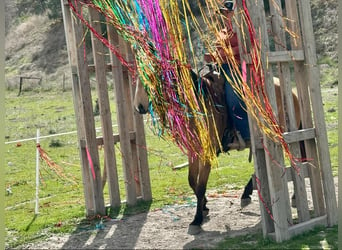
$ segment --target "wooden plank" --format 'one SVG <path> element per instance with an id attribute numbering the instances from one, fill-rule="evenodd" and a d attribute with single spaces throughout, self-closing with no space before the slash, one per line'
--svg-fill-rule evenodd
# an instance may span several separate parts
<path id="1" fill-rule="evenodd" d="M 307 169 L 310 179 L 311 190 L 314 208 L 314 212 L 315 216 L 321 216 L 325 214 L 325 206 L 323 196 L 323 192 L 319 167 L 318 161 L 318 157 L 316 147 L 316 140 L 305 140 L 305 144 L 306 158 L 311 159 L 311 164 Z M 302 126 L 304 128 L 313 128 L 312 115 L 312 111 L 310 105 L 307 79 L 304 76 L 303 72 L 305 71 L 304 66 L 304 62 L 298 62 L 294 61 L 294 75 L 297 87 L 297 92 L 299 100 L 301 116 Z M 298 14 L 297 4 L 297 0 L 289 0 L 285 2 L 286 10 L 287 15 L 289 19 L 294 21 L 289 23 L 289 29 L 295 34 L 301 34 L 300 27 L 300 22 Z M 301 36 L 295 37 L 297 38 L 291 37 L 290 41 L 292 49 L 302 50 L 302 41 Z M 314 168 L 311 166 L 317 166 Z"/>
<path id="2" fill-rule="evenodd" d="M 124 83 L 125 81 L 124 88 L 124 92 L 127 105 L 125 110 L 125 114 L 128 122 L 127 127 L 128 131 L 135 131 L 135 123 L 133 111 L 134 110 L 133 105 L 133 80 L 131 75 L 127 71 L 123 71 Z M 130 141 L 131 150 L 132 156 L 132 164 L 134 179 L 134 183 L 136 190 L 136 196 L 141 196 L 142 190 L 141 184 L 142 184 L 141 178 L 141 174 L 139 164 L 138 154 L 138 150 L 137 146 L 135 142 Z M 126 61 L 133 64 L 134 60 L 133 53 L 129 44 L 120 37 L 119 42 L 121 48 L 124 55 L 126 55 Z"/>
<path id="3" fill-rule="evenodd" d="M 96 142 L 97 146 L 100 146 L 104 145 L 104 141 L 102 136 L 100 136 L 96 138 Z M 120 135 L 118 134 L 113 134 L 113 143 L 116 144 L 116 143 L 120 142 Z M 135 131 L 130 131 L 129 136 L 130 140 L 133 141 L 136 139 L 136 135 Z M 82 147 L 85 147 L 85 141 L 82 141 Z"/>
<path id="4" fill-rule="evenodd" d="M 320 167 L 322 176 L 324 195 L 326 206 L 328 227 L 337 224 L 337 205 L 335 188 L 332 174 L 330 157 L 327 136 L 327 132 L 325 124 L 323 105 L 321 93 L 319 71 L 317 64 L 315 40 L 314 37 L 313 32 L 310 1 L 308 0 L 302 0 L 298 2 L 303 38 L 304 52 L 306 56 L 305 59 L 305 74 L 309 83 L 310 95 L 312 106 L 314 122 L 317 133 L 318 158 L 320 163 Z"/>
<path id="5" fill-rule="evenodd" d="M 287 143 L 292 143 L 307 140 L 314 139 L 316 136 L 316 132 L 314 128 L 307 128 L 309 129 L 304 129 L 292 131 L 286 132 L 283 133 L 284 138 Z"/>
<path id="6" fill-rule="evenodd" d="M 76 67 L 77 64 L 76 59 L 76 46 L 75 41 L 73 28 L 72 26 L 71 11 L 68 4 L 66 0 L 61 0 L 64 28 L 66 39 L 66 41 L 68 52 L 69 63 L 71 67 Z"/>
<path id="7" fill-rule="evenodd" d="M 122 155 L 123 155 L 122 160 L 124 171 L 125 184 L 127 204 L 131 205 L 135 205 L 137 201 L 136 191 L 134 183 L 134 170 L 133 166 L 131 146 L 128 127 L 129 122 L 127 116 L 125 112 L 128 106 L 124 91 L 124 84 L 129 84 L 124 82 L 123 68 L 120 62 L 116 56 L 112 53 L 110 53 L 111 61 L 111 65 L 116 65 L 118 67 L 112 68 L 112 72 L 114 81 L 115 97 L 116 101 L 118 126 L 120 137 L 120 143 Z M 119 41 L 119 37 L 117 33 L 112 26 L 108 25 L 107 26 L 109 40 L 112 45 L 117 47 L 120 46 Z"/>
<path id="8" fill-rule="evenodd" d="M 291 143 L 308 140 L 315 139 L 316 135 L 316 131 L 315 128 L 306 128 L 308 129 L 303 129 L 294 131 L 284 132 L 283 135 L 286 142 L 290 144 Z M 260 142 L 261 143 L 256 144 L 257 148 L 263 148 L 263 146 L 261 142 L 262 141 L 260 137 L 259 143 Z"/>
<path id="9" fill-rule="evenodd" d="M 82 177 L 84 197 L 85 201 L 86 213 L 87 216 L 95 215 L 95 211 L 93 199 L 94 195 L 90 184 L 91 180 L 86 152 L 86 151 L 82 149 L 81 144 L 82 140 L 85 140 L 85 136 L 83 120 L 81 109 L 82 109 L 82 105 L 79 86 L 77 71 L 76 54 L 76 50 L 75 41 L 70 10 L 64 3 L 64 0 L 61 0 L 64 25 L 66 40 L 68 52 L 69 63 L 71 68 L 72 78 L 72 86 L 73 100 L 76 122 L 78 139 L 80 148 L 79 152 L 80 156 Z"/>
<path id="10" fill-rule="evenodd" d="M 261 132 L 256 126 L 256 124 L 251 116 L 248 116 L 250 127 L 250 131 L 252 148 L 252 152 L 254 160 L 254 165 L 256 177 L 258 181 L 257 185 L 259 196 L 259 203 L 261 214 L 261 222 L 263 231 L 263 235 L 266 237 L 269 233 L 275 231 L 274 223 L 269 213 L 273 214 L 273 209 L 271 199 L 270 185 L 268 177 L 268 170 L 266 160 L 266 155 L 263 147 L 261 142 L 263 139 Z M 250 11 L 252 20 L 255 26 L 256 27 L 260 27 L 259 33 L 266 34 L 266 22 L 265 17 L 260 14 L 264 12 L 264 6 L 263 1 L 251 1 L 251 0 L 247 2 Z M 269 49 L 269 44 L 267 39 L 260 40 L 262 48 Z M 273 79 L 272 72 L 266 72 L 269 79 Z M 263 64 L 266 60 L 265 54 L 263 54 Z M 241 1 L 238 2 L 240 9 L 241 7 Z M 240 54 L 243 55 L 242 51 L 240 47 Z M 261 147 L 256 146 L 260 143 Z M 238 33 L 240 37 L 242 35 Z"/>
<path id="11" fill-rule="evenodd" d="M 310 160 L 311 165 L 308 169 L 310 179 L 311 191 L 313 199 L 314 210 L 315 216 L 321 216 L 326 213 L 323 193 L 323 189 L 321 181 L 321 177 L 318 158 L 317 147 L 316 140 L 304 140 L 305 146 L 306 158 Z M 297 89 L 298 95 L 300 102 L 301 111 L 302 123 L 303 128 L 313 127 L 311 104 L 309 98 L 308 83 L 305 78 L 303 73 L 304 71 L 304 64 L 295 64 L 294 67 L 295 72 L 295 76 L 297 83 Z"/>
<path id="12" fill-rule="evenodd" d="M 285 125 L 285 131 L 294 131 L 298 129 L 296 120 L 294 104 L 293 103 L 292 88 L 291 84 L 289 62 L 278 62 L 278 66 L 280 83 L 280 87 L 282 95 L 284 112 L 286 124 Z M 291 171 L 294 186 L 294 190 L 296 197 L 296 204 L 298 219 L 301 222 L 306 221 L 310 219 L 307 196 L 305 185 L 304 177 L 304 173 L 299 164 L 296 165 L 294 162 L 291 162 L 292 167 L 295 168 L 297 173 Z M 286 44 L 285 31 L 283 28 L 282 17 L 278 6 L 281 6 L 281 0 L 274 0 L 273 4 L 270 4 L 270 11 L 272 18 L 271 22 L 272 24 L 272 33 L 274 36 L 275 45 L 275 49 L 279 51 L 283 51 Z M 301 158 L 301 154 L 299 144 L 298 142 L 289 145 L 290 151 L 293 156 L 297 158 Z"/>
<path id="13" fill-rule="evenodd" d="M 80 147 L 80 158 L 82 174 L 83 189 L 84 193 L 86 209 L 86 215 L 91 216 L 96 215 L 94 201 L 94 192 L 91 183 L 91 177 L 89 169 L 87 154 L 85 148 Z M 72 75 L 72 84 L 73 98 L 77 128 L 79 147 L 81 144 L 81 140 L 86 141 L 85 136 L 84 127 L 81 109 L 82 103 L 80 94 L 78 78 L 77 73 L 73 72 Z"/>
<path id="14" fill-rule="evenodd" d="M 267 54 L 267 62 L 271 64 L 272 63 L 286 62 L 297 61 L 303 61 L 304 59 L 304 54 L 303 50 L 288 50 L 284 51 L 268 51 Z M 251 64 L 251 59 L 249 55 L 244 55 L 243 58 L 246 62 L 247 64 Z"/>
<path id="15" fill-rule="evenodd" d="M 268 55 L 268 63 L 290 62 L 293 61 L 303 61 L 304 59 L 304 54 L 302 50 L 293 50 L 289 51 L 287 50 L 285 51 L 272 51 L 267 53 Z"/>
<path id="16" fill-rule="evenodd" d="M 111 72 L 112 70 L 112 65 L 109 63 L 103 65 L 103 70 L 106 72 Z M 90 64 L 89 66 L 88 64 L 88 69 L 89 73 L 95 73 L 96 69 L 96 68 L 95 64 Z"/>
<path id="17" fill-rule="evenodd" d="M 277 241 L 281 241 L 289 239 L 288 229 L 288 221 L 292 219 L 289 207 L 289 200 L 287 188 L 287 179 L 282 177 L 284 169 L 284 161 L 281 146 L 276 144 L 264 135 L 263 141 L 265 146 L 267 149 L 267 153 L 265 153 L 265 158 L 270 195 L 270 197 L 272 208 L 272 214 L 275 222 L 274 225 Z M 265 86 L 269 101 L 277 118 L 278 116 L 275 91 L 273 81 L 273 77 L 272 72 L 267 70 L 267 60 L 265 51 L 269 51 L 269 41 L 268 43 L 266 20 L 264 10 L 263 1 L 251 1 L 249 11 L 253 10 L 252 17 L 257 17 L 253 20 L 253 24 L 259 29 L 260 34 L 265 34 L 260 38 L 262 51 L 261 52 L 261 59 L 263 70 L 265 74 Z"/>
<path id="18" fill-rule="evenodd" d="M 105 165 L 107 175 L 107 179 L 110 202 L 111 206 L 116 207 L 120 206 L 121 203 L 119 190 L 119 182 L 116 163 L 116 157 L 114 147 L 114 141 L 110 106 L 108 92 L 107 81 L 106 77 L 105 52 L 104 46 L 94 35 L 92 31 L 91 33 L 93 54 L 96 72 L 96 83 L 101 122 L 102 126 L 101 125 L 102 130 L 103 138 Z M 95 31 L 100 34 L 102 33 L 100 20 L 100 16 L 97 10 L 92 8 L 88 8 L 89 12 L 90 22 Z"/>
<path id="19" fill-rule="evenodd" d="M 186 163 L 183 163 L 173 167 L 172 169 L 174 170 L 181 169 L 187 167 L 188 167 L 189 163 L 188 162 L 184 162 Z"/>
<path id="20" fill-rule="evenodd" d="M 144 126 L 143 115 L 139 114 L 135 111 L 134 116 L 136 136 L 136 141 L 135 141 L 137 149 L 138 162 L 140 181 L 141 190 L 141 194 L 143 198 L 143 200 L 147 201 L 151 201 L 152 199 L 152 194 L 150 177 L 149 170 L 146 140 Z"/>
<path id="21" fill-rule="evenodd" d="M 325 215 L 320 217 L 319 217 L 311 219 L 311 220 L 294 225 L 290 227 L 289 226 L 289 231 L 290 237 L 294 237 L 294 236 L 302 234 L 303 232 L 311 230 L 317 226 L 321 225 L 326 226 L 327 226 L 327 216 Z M 274 233 L 270 233 L 269 236 L 274 239 L 275 239 L 275 235 Z"/>
<path id="22" fill-rule="evenodd" d="M 95 211 L 95 214 L 105 215 L 105 210 L 103 194 L 102 189 L 101 178 L 101 174 L 98 151 L 96 144 L 96 137 L 95 124 L 93 116 L 93 112 L 91 91 L 89 78 L 87 61 L 84 57 L 84 52 L 82 46 L 77 46 L 76 55 L 77 53 L 77 65 L 78 73 L 79 85 L 82 107 L 81 111 L 83 114 L 83 120 L 84 126 L 85 136 L 87 143 L 87 147 L 91 160 L 91 163 L 89 158 L 89 170 L 91 167 L 95 175 L 91 179 L 91 183 L 93 190 L 93 198 Z M 82 44 L 84 35 L 82 23 L 79 19 L 73 18 L 72 23 L 75 37 L 75 41 L 76 45 Z M 78 7 L 81 8 L 80 4 Z"/>
<path id="23" fill-rule="evenodd" d="M 302 172 L 301 174 L 301 178 L 303 178 L 303 182 L 305 177 L 306 179 L 309 175 L 308 174 L 308 162 L 299 162 L 301 163 L 297 163 L 299 168 L 301 168 Z M 291 181 L 293 181 L 293 173 L 291 171 L 293 170 L 294 170 L 292 166 L 287 166 L 286 169 L 287 169 L 286 173 L 288 182 Z M 310 165 L 309 167 L 311 167 Z M 290 171 L 288 170 L 292 170 Z"/>

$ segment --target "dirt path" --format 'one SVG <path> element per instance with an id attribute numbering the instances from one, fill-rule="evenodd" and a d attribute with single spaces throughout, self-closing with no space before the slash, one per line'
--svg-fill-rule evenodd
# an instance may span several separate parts
<path id="1" fill-rule="evenodd" d="M 33 243 L 24 246 L 20 246 L 21 249 L 81 249 L 158 249 L 195 249 L 214 248 L 218 242 L 222 241 L 225 237 L 233 237 L 239 235 L 261 232 L 259 203 L 256 191 L 252 197 L 252 203 L 241 211 L 240 204 L 240 197 L 242 190 L 239 191 L 232 191 L 223 195 L 218 195 L 214 192 L 209 192 L 208 205 L 210 212 L 207 220 L 203 226 L 203 231 L 199 234 L 194 236 L 187 234 L 188 226 L 194 216 L 195 208 L 195 200 L 189 200 L 187 204 L 181 205 L 166 206 L 162 209 L 139 214 L 119 219 L 114 219 L 105 223 L 103 229 L 87 230 L 72 234 L 52 236 L 43 242 Z M 309 195 L 309 207 L 312 206 L 311 196 Z M 335 185 L 337 191 L 337 178 L 335 178 Z"/>
<path id="2" fill-rule="evenodd" d="M 193 218 L 195 211 L 195 200 L 189 200 L 186 204 L 180 205 L 167 206 L 162 209 L 139 214 L 121 219 L 114 219 L 105 223 L 104 229 L 96 230 L 88 230 L 74 234 L 52 236 L 42 242 L 28 244 L 19 248 L 24 249 L 75 249 L 79 248 L 92 249 L 144 249 L 148 248 L 161 249 L 206 248 L 213 247 L 226 237 L 233 236 L 255 232 L 261 229 L 259 221 L 260 217 L 258 199 L 254 193 L 251 204 L 241 211 L 240 207 L 239 191 L 234 191 L 223 195 L 218 195 L 211 193 L 208 198 L 208 205 L 210 212 L 207 220 L 203 226 L 203 230 L 200 234 L 193 236 L 187 233 L 189 223 Z"/>

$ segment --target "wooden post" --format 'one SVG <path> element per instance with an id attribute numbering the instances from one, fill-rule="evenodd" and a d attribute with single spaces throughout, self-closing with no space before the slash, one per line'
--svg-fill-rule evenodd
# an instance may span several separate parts
<path id="1" fill-rule="evenodd" d="M 123 84 L 126 103 L 126 107 L 125 114 L 127 118 L 127 125 L 128 131 L 135 131 L 134 124 L 134 120 L 132 96 L 133 88 L 132 77 L 127 70 L 123 70 L 123 77 L 125 84 Z M 138 155 L 136 141 L 130 141 L 132 157 L 132 166 L 134 179 L 134 183 L 136 191 L 136 197 L 141 196 L 141 183 L 139 167 Z M 125 56 L 126 61 L 130 64 L 133 64 L 133 60 L 134 60 L 131 48 L 130 47 L 127 42 L 120 38 L 119 41 L 120 46 L 123 50 L 122 51 Z"/>
<path id="2" fill-rule="evenodd" d="M 38 127 L 37 131 L 36 140 L 36 187 L 35 204 L 35 215 L 38 215 L 39 213 L 39 186 L 40 178 L 39 180 L 40 162 L 40 152 L 38 147 L 40 147 L 40 130 Z"/>
<path id="3" fill-rule="evenodd" d="M 86 207 L 88 216 L 98 214 L 105 215 L 105 210 L 103 192 L 103 185 L 101 177 L 99 154 L 97 146 L 103 144 L 105 157 L 104 166 L 108 183 L 111 206 L 120 206 L 121 203 L 115 152 L 114 147 L 115 143 L 120 142 L 126 192 L 127 205 L 135 205 L 139 196 L 148 201 L 152 199 L 149 174 L 145 136 L 144 131 L 143 116 L 133 112 L 132 96 L 133 89 L 132 78 L 115 55 L 110 52 L 111 64 L 105 64 L 105 58 L 106 52 L 103 44 L 91 32 L 92 40 L 92 49 L 94 60 L 94 65 L 88 65 L 82 47 L 84 35 L 81 20 L 71 18 L 71 11 L 66 0 L 61 0 L 68 48 L 69 61 L 71 65 L 73 94 L 79 142 Z M 102 128 L 103 138 L 96 138 L 95 124 L 93 114 L 91 89 L 90 85 L 89 72 L 96 72 L 96 84 Z M 110 69 L 113 74 L 116 104 L 119 127 L 119 134 L 113 135 L 111 115 L 106 75 Z M 122 40 L 112 26 L 107 25 L 108 39 L 112 45 L 116 46 L 128 62 L 132 63 L 134 58 L 126 42 Z M 94 8 L 89 8 L 89 23 L 98 33 L 102 33 L 99 14 Z M 79 2 L 77 8 L 81 8 Z"/>
<path id="4" fill-rule="evenodd" d="M 311 160 L 312 165 L 318 167 L 309 167 L 308 170 L 310 181 L 311 190 L 314 208 L 314 213 L 316 217 L 321 216 L 325 214 L 325 207 L 323 199 L 320 197 L 323 197 L 323 192 L 322 188 L 321 177 L 319 169 L 318 157 L 316 149 L 316 142 L 315 138 L 310 140 L 305 140 L 305 146 L 306 158 Z M 304 65 L 303 61 L 294 61 L 294 75 L 296 83 L 297 89 L 298 98 L 300 106 L 301 119 L 302 129 L 313 128 L 311 104 L 310 103 L 307 79 L 304 76 Z M 298 15 L 297 0 L 289 0 L 285 2 L 286 6 L 286 11 L 288 19 L 292 21 L 288 25 L 290 29 L 295 34 L 301 34 L 300 27 L 300 21 Z M 302 40 L 300 35 L 297 38 L 291 37 L 291 50 L 302 50 Z"/>
<path id="5" fill-rule="evenodd" d="M 337 224 L 337 218 L 338 214 L 337 209 L 336 195 L 333 177 L 332 175 L 330 158 L 326 127 L 325 124 L 324 114 L 319 77 L 319 69 L 317 65 L 316 50 L 312 23 L 310 2 L 307 0 L 302 0 L 298 3 L 300 16 L 305 58 L 305 72 L 306 79 L 309 83 L 310 95 L 312 105 L 313 117 L 315 125 L 318 150 L 318 156 L 323 182 L 324 196 L 326 205 L 328 226 L 332 226 Z"/>
<path id="6" fill-rule="evenodd" d="M 80 157 L 82 170 L 82 177 L 84 194 L 86 210 L 86 215 L 89 216 L 94 215 L 95 208 L 94 207 L 93 198 L 94 196 L 93 191 L 89 184 L 91 181 L 90 173 L 89 169 L 87 165 L 87 156 L 85 150 L 81 146 L 81 140 L 85 140 L 85 136 L 83 120 L 81 109 L 82 104 L 79 87 L 77 70 L 76 61 L 76 46 L 74 34 L 72 26 L 71 14 L 68 5 L 67 1 L 61 0 L 64 25 L 66 40 L 68 51 L 69 63 L 71 67 L 72 79 L 72 84 L 73 100 L 76 120 L 77 128 L 78 140 L 79 138 Z"/>
<path id="7" fill-rule="evenodd" d="M 262 143 L 262 134 L 260 130 L 254 124 L 253 119 L 249 114 L 248 117 L 250 128 L 250 134 L 252 149 L 252 153 L 254 161 L 255 175 L 256 181 L 256 185 L 258 193 L 261 197 L 259 197 L 259 202 L 261 214 L 261 220 L 263 232 L 264 238 L 270 233 L 274 232 L 274 223 L 269 213 L 272 214 L 272 210 L 267 171 L 266 164 L 265 153 L 264 148 L 260 146 Z M 262 24 L 263 19 L 261 20 L 259 15 L 256 15 L 256 13 L 263 12 L 264 7 L 263 2 L 261 2 L 251 9 L 251 16 L 255 19 L 253 23 L 258 24 L 262 32 L 260 33 L 267 32 L 263 30 L 266 24 Z M 244 57 L 244 52 L 240 45 L 240 54 L 245 62 L 248 61 L 248 57 Z M 240 41 L 242 41 L 242 35 L 239 31 L 239 29 L 236 29 Z M 268 41 L 266 39 L 264 45 L 267 49 L 269 46 Z M 239 8 L 242 9 L 241 1 L 237 2 Z M 249 78 L 250 74 L 247 74 L 247 82 L 251 82 Z M 237 20 L 242 20 L 240 16 Z M 239 14 L 239 10 L 235 13 Z M 245 31 L 248 27 L 244 27 Z M 247 44 L 250 46 L 250 43 Z"/>
<path id="8" fill-rule="evenodd" d="M 273 142 L 264 135 L 263 138 L 263 143 L 267 149 L 268 153 L 265 153 L 265 159 L 267 171 L 263 171 L 263 173 L 267 173 L 270 195 L 272 206 L 272 214 L 275 222 L 274 224 L 276 241 L 281 241 L 289 239 L 288 222 L 289 218 L 291 220 L 289 209 L 289 202 L 287 184 L 287 178 L 285 178 L 283 174 L 285 170 L 284 165 L 284 161 L 281 147 Z M 258 0 L 256 1 L 248 1 L 254 26 L 260 29 L 257 33 L 265 36 L 259 38 L 262 50 L 261 57 L 262 66 L 265 73 L 265 85 L 269 100 L 275 115 L 278 116 L 275 92 L 273 81 L 273 76 L 271 71 L 267 70 L 267 60 L 265 51 L 269 51 L 269 46 L 268 37 L 265 35 L 267 30 L 264 12 L 263 1 Z M 260 172 L 260 166 L 255 170 Z"/>
<path id="9" fill-rule="evenodd" d="M 72 25 L 74 32 L 75 38 L 75 42 L 78 46 L 76 52 L 78 80 L 79 80 L 79 87 L 81 95 L 82 105 L 81 111 L 83 114 L 83 119 L 86 143 L 85 148 L 89 153 L 90 159 L 88 159 L 89 169 L 93 170 L 95 176 L 92 176 L 91 181 L 93 192 L 94 209 L 95 209 L 94 213 L 97 214 L 105 215 L 105 210 L 104 201 L 101 182 L 101 173 L 100 168 L 98 151 L 96 141 L 96 134 L 93 113 L 91 90 L 88 69 L 88 64 L 84 55 L 83 47 L 79 45 L 83 43 L 84 32 L 83 31 L 83 26 L 80 20 L 76 19 L 72 19 Z M 77 7 L 81 8 L 81 4 Z"/>
<path id="10" fill-rule="evenodd" d="M 135 182 L 134 177 L 134 170 L 132 156 L 132 152 L 129 131 L 129 124 L 128 117 L 126 112 L 128 108 L 132 108 L 130 107 L 127 102 L 124 85 L 129 84 L 123 74 L 124 69 L 123 68 L 120 61 L 118 59 L 113 53 L 110 53 L 111 59 L 112 68 L 112 72 L 114 80 L 114 87 L 116 95 L 117 113 L 118 120 L 119 124 L 120 144 L 122 155 L 122 159 L 124 171 L 126 193 L 127 199 L 127 204 L 132 205 L 136 204 L 137 199 L 136 192 Z M 108 35 L 109 40 L 112 45 L 118 47 L 120 46 L 119 37 L 116 31 L 109 25 L 107 25 Z"/>
<path id="11" fill-rule="evenodd" d="M 278 65 L 283 101 L 284 112 L 285 118 L 286 123 L 284 124 L 287 131 L 294 131 L 298 130 L 293 102 L 291 81 L 290 78 L 290 70 L 288 62 L 279 62 Z M 306 221 L 310 219 L 305 184 L 304 172 L 302 167 L 300 163 L 298 163 L 297 166 L 291 166 L 297 169 L 298 173 L 291 171 L 293 180 L 294 188 L 296 196 L 296 205 L 298 214 L 298 218 L 300 222 Z M 279 51 L 284 50 L 284 46 L 286 46 L 285 32 L 283 28 L 282 16 L 279 15 L 283 12 L 280 10 L 276 10 L 273 5 L 281 6 L 280 0 L 274 0 L 274 4 L 270 4 L 270 10 L 272 17 L 272 32 L 275 38 L 275 48 Z M 293 155 L 297 158 L 301 157 L 299 142 L 296 142 L 291 144 L 290 148 Z M 290 215 L 292 217 L 291 212 Z"/>
<path id="12" fill-rule="evenodd" d="M 103 44 L 91 33 L 95 68 L 97 84 L 96 84 L 98 95 L 98 101 L 99 105 L 102 128 L 104 151 L 104 155 L 105 164 L 107 175 L 107 180 L 109 189 L 110 203 L 112 207 L 120 206 L 121 202 L 120 197 L 115 153 L 114 146 L 114 141 L 112 125 L 110 106 L 109 102 L 107 82 L 106 77 L 105 52 Z M 102 33 L 99 13 L 93 8 L 88 8 L 90 16 L 90 21 L 93 28 L 100 34 Z"/>
<path id="13" fill-rule="evenodd" d="M 134 116 L 135 126 L 136 136 L 135 140 L 137 149 L 138 165 L 140 179 L 141 185 L 141 193 L 143 200 L 147 201 L 151 201 L 152 199 L 151 183 L 150 180 L 149 170 L 147 154 L 147 150 L 145 134 L 144 127 L 143 115 L 141 115 L 136 112 L 134 112 Z"/>

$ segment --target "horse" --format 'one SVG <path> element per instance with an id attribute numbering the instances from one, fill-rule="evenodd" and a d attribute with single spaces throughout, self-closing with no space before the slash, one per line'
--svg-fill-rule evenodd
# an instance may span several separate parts
<path id="1" fill-rule="evenodd" d="M 213 115 L 213 121 L 209 125 L 212 129 L 214 124 L 217 128 L 209 131 L 212 144 L 219 156 L 223 147 L 223 153 L 231 149 L 225 147 L 227 143 L 227 135 L 234 133 L 234 130 L 230 124 L 228 124 L 228 111 L 226 104 L 224 87 L 225 81 L 224 77 L 214 70 L 211 71 L 205 75 L 200 77 L 191 69 L 189 69 L 190 71 L 193 83 L 197 83 L 199 80 L 203 83 L 202 85 L 205 89 L 206 96 L 204 105 L 208 112 L 208 113 Z M 188 182 L 194 193 L 197 199 L 196 212 L 193 221 L 189 224 L 188 233 L 193 235 L 201 232 L 201 226 L 205 217 L 208 215 L 209 211 L 205 194 L 208 180 L 211 169 L 211 163 L 207 161 L 205 162 L 188 154 L 189 165 L 188 166 Z M 149 99 L 142 83 L 138 77 L 136 81 L 136 85 L 133 104 L 136 111 L 141 114 L 146 114 L 149 110 Z M 280 89 L 279 80 L 274 79 L 276 83 L 275 86 L 276 95 L 280 97 Z M 278 110 L 283 110 L 282 106 L 282 102 L 277 102 Z M 191 119 L 189 124 L 196 129 Z M 294 100 L 297 100 L 295 105 L 298 105 L 298 100 L 294 94 Z M 281 100 L 281 98 L 277 98 L 277 100 Z"/>

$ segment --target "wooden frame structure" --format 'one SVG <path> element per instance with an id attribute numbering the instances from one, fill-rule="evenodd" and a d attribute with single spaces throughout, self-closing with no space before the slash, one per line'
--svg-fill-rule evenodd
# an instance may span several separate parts
<path id="1" fill-rule="evenodd" d="M 61 0 L 66 38 L 69 58 L 72 74 L 72 88 L 78 135 L 86 209 L 87 216 L 96 215 L 106 215 L 106 210 L 98 149 L 101 145 L 104 149 L 104 164 L 106 171 L 109 194 L 109 202 L 111 207 L 116 207 L 121 205 L 116 157 L 114 144 L 120 142 L 127 204 L 134 205 L 140 197 L 146 201 L 152 200 L 144 127 L 143 116 L 133 111 L 132 96 L 132 80 L 127 69 L 123 67 L 117 58 L 91 33 L 91 42 L 94 65 L 88 65 L 83 46 L 85 31 L 84 26 L 79 19 L 74 17 L 66 0 Z M 96 86 L 102 129 L 102 137 L 96 137 L 95 123 L 93 112 L 92 97 L 89 74 L 90 70 L 96 73 Z M 116 104 L 119 134 L 113 134 L 111 113 L 106 75 L 108 71 L 112 73 Z M 119 37 L 116 31 L 108 25 L 107 30 L 110 43 L 120 49 L 128 62 L 132 61 L 132 55 L 129 47 Z M 89 21 L 98 33 L 102 33 L 99 13 L 89 7 Z M 110 54 L 110 65 L 106 64 L 106 55 Z"/>
<path id="2" fill-rule="evenodd" d="M 319 224 L 334 226 L 337 222 L 337 202 L 331 167 L 320 86 L 309 0 L 285 0 L 285 11 L 281 10 L 281 0 L 271 0 L 270 7 L 271 31 L 268 37 L 266 15 L 264 9 L 264 0 L 248 0 L 247 3 L 257 34 L 264 34 L 260 39 L 262 50 L 261 61 L 264 68 L 267 93 L 275 113 L 278 113 L 273 82 L 273 72 L 268 65 L 277 65 L 281 86 L 285 118 L 287 126 L 284 136 L 294 156 L 301 158 L 299 141 L 305 141 L 306 157 L 313 161 L 300 163 L 300 175 L 289 167 L 284 179 L 285 162 L 281 147 L 270 140 L 256 128 L 250 117 L 252 146 L 256 175 L 260 183 L 259 190 L 261 194 L 260 205 L 264 237 L 272 234 L 278 243 Z M 101 181 L 101 175 L 97 145 L 104 145 L 106 167 L 108 175 L 110 202 L 111 206 L 118 206 L 121 202 L 118 185 L 114 144 L 120 141 L 125 178 L 127 204 L 135 204 L 140 195 L 144 200 L 152 200 L 142 117 L 132 112 L 131 77 L 115 56 L 111 54 L 109 66 L 105 62 L 104 56 L 106 52 L 100 41 L 92 36 L 92 44 L 94 60 L 94 66 L 89 66 L 84 58 L 84 52 L 81 46 L 84 34 L 80 20 L 73 18 L 65 1 L 61 0 L 63 7 L 63 15 L 72 74 L 74 101 L 78 132 L 87 215 L 96 214 L 105 214 L 105 209 Z M 103 136 L 96 139 L 89 75 L 90 68 L 95 70 Z M 119 135 L 113 135 L 106 78 L 105 74 L 108 68 L 112 71 L 118 112 Z M 293 66 L 294 76 L 299 99 L 302 125 L 303 129 L 297 131 L 292 97 L 291 74 L 290 66 Z M 121 53 L 126 56 L 127 62 L 132 60 L 130 50 L 111 27 L 107 27 L 110 42 L 121 49 Z M 288 179 L 292 180 L 296 197 L 296 213 L 298 222 L 294 223 L 295 219 L 291 209 L 288 188 Z M 287 25 L 300 37 L 295 39 L 287 37 L 284 30 L 283 12 L 290 21 Z M 89 9 L 90 24 L 101 33 L 98 13 Z M 309 209 L 305 178 L 309 178 L 313 203 L 313 212 Z M 275 42 L 274 49 L 270 49 L 270 36 Z M 266 154 L 263 144 L 269 149 Z M 241 0 L 237 0 L 237 4 L 241 6 Z M 248 63 L 247 57 L 243 59 Z"/>
<path id="3" fill-rule="evenodd" d="M 262 34 L 260 41 L 262 50 L 261 59 L 265 74 L 265 81 L 268 98 L 276 114 L 277 108 L 273 80 L 272 65 L 276 65 L 280 79 L 285 118 L 287 125 L 287 130 L 284 134 L 284 138 L 289 145 L 292 153 L 296 157 L 301 158 L 299 142 L 304 140 L 306 153 L 306 157 L 312 161 L 299 164 L 299 174 L 292 168 L 287 168 L 285 179 L 282 175 L 285 168 L 283 153 L 280 146 L 274 143 L 259 131 L 253 123 L 253 119 L 249 117 L 255 170 L 261 195 L 260 204 L 263 232 L 264 236 L 270 235 L 280 242 L 309 229 L 319 224 L 329 226 L 337 225 L 337 205 L 335 188 L 331 168 L 321 92 L 311 15 L 310 0 L 285 0 L 285 11 L 281 7 L 281 0 L 270 0 L 270 16 L 266 17 L 263 0 L 248 0 L 247 4 L 257 34 Z M 301 120 L 303 129 L 299 130 L 296 127 L 295 111 L 293 106 L 290 63 L 293 68 L 295 81 L 300 105 Z M 296 212 L 291 210 L 288 187 L 288 180 L 292 180 L 296 197 Z M 309 178 L 313 203 L 313 211 L 309 210 L 305 178 Z M 299 37 L 295 38 L 286 36 L 284 28 L 284 19 L 285 13 L 289 21 L 286 25 Z M 270 38 L 274 40 L 274 47 L 271 51 Z M 271 24 L 268 33 L 267 22 Z M 238 0 L 238 4 L 240 7 L 242 1 Z M 268 149 L 267 153 L 262 144 Z M 247 56 L 246 62 L 250 61 Z"/>

